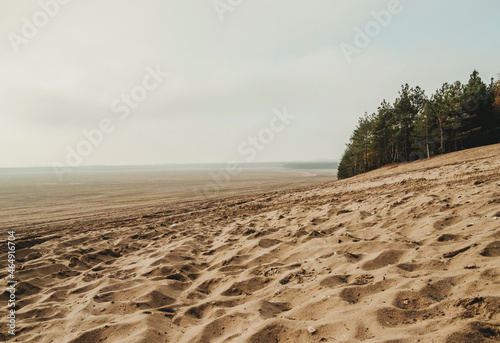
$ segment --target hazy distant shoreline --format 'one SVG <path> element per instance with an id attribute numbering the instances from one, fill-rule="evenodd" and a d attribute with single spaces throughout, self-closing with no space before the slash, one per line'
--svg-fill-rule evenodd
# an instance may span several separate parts
<path id="1" fill-rule="evenodd" d="M 228 164 L 222 163 L 206 163 L 204 164 L 169 164 L 147 165 L 127 165 L 107 166 L 103 165 L 91 166 L 82 166 L 71 168 L 71 171 L 76 173 L 83 172 L 100 172 L 153 171 L 189 171 L 198 170 L 202 171 L 221 170 L 226 168 Z M 310 170 L 336 170 L 340 162 L 334 161 L 321 161 L 319 162 L 273 162 L 251 163 L 241 163 L 237 166 L 243 170 L 289 169 Z M 0 168 L 0 176 L 4 175 L 23 174 L 54 173 L 53 167 L 9 167 L 7 168 Z"/>

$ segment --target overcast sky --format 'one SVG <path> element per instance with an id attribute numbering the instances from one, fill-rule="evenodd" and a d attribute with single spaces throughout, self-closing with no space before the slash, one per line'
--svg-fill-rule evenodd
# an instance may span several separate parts
<path id="1" fill-rule="evenodd" d="M 81 151 L 79 165 L 95 165 L 221 162 L 339 160 L 359 116 L 373 112 L 384 98 L 392 102 L 402 84 L 420 85 L 429 95 L 445 81 L 466 81 L 475 68 L 486 82 L 500 72 L 499 20 L 500 4 L 498 0 L 469 1 L 459 0 L 401 0 L 399 6 L 394 1 L 300 0 L 62 0 L 23 1 L 1 0 L 0 5 L 0 76 L 0 167 L 66 165 L 69 153 Z M 89 146 L 83 131 L 94 132 L 103 125 L 107 130 Z M 278 120 L 276 110 L 295 118 Z M 370 34 L 368 45 L 360 38 L 359 32 Z M 121 98 L 135 92 L 129 104 Z M 377 25 L 373 12 L 382 13 Z M 260 135 L 257 144 L 248 138 Z M 391 9 L 391 18 L 384 16 Z"/>

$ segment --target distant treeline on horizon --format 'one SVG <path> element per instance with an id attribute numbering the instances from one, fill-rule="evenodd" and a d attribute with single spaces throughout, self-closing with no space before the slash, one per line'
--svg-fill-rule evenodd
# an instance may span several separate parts
<path id="1" fill-rule="evenodd" d="M 338 179 L 351 177 L 389 164 L 427 158 L 437 155 L 490 144 L 500 143 L 500 80 L 486 85 L 481 79 L 475 69 L 466 85 L 457 80 L 454 84 L 446 83 L 428 98 L 420 87 L 410 88 L 408 84 L 403 86 L 393 104 L 383 100 L 376 113 L 370 115 L 366 114 L 360 118 L 341 159 L 338 171 Z"/>

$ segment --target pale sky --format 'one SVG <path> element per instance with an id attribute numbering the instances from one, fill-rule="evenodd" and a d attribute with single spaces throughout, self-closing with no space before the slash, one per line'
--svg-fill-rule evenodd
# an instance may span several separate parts
<path id="1" fill-rule="evenodd" d="M 56 163 L 66 165 L 69 151 L 84 151 L 77 165 L 100 165 L 185 163 L 338 160 L 360 115 L 375 111 L 382 100 L 394 101 L 401 84 L 419 85 L 430 95 L 445 82 L 466 81 L 475 68 L 486 82 L 500 73 L 499 19 L 500 1 L 424 0 L 378 1 L 328 0 L 58 0 L 24 1 L 0 0 L 0 122 L 0 167 L 50 166 Z M 108 130 L 92 144 L 82 131 L 95 132 L 103 125 Z M 355 35 L 370 33 L 369 43 L 356 46 Z M 253 154 L 241 152 L 254 148 L 249 137 L 260 135 Z M 347 44 L 356 50 L 347 59 L 341 48 Z M 287 113 L 294 118 L 278 121 L 275 111 Z M 389 13 L 393 11 L 390 18 L 381 14 L 377 23 L 373 13 Z M 133 93 L 132 98 L 128 103 L 121 96 Z M 148 76 L 157 68 L 156 77 Z"/>

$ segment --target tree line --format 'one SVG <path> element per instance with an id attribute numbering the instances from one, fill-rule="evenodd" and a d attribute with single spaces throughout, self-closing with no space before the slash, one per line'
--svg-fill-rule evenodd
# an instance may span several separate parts
<path id="1" fill-rule="evenodd" d="M 338 169 L 338 179 L 346 178 L 375 169 L 388 164 L 427 158 L 436 155 L 500 142 L 500 80 L 496 82 L 492 79 L 489 84 L 484 83 L 475 69 L 466 85 L 458 81 L 451 83 L 445 83 L 428 98 L 420 87 L 411 87 L 407 84 L 403 85 L 393 104 L 383 100 L 375 113 L 361 117 L 347 144 Z"/>

